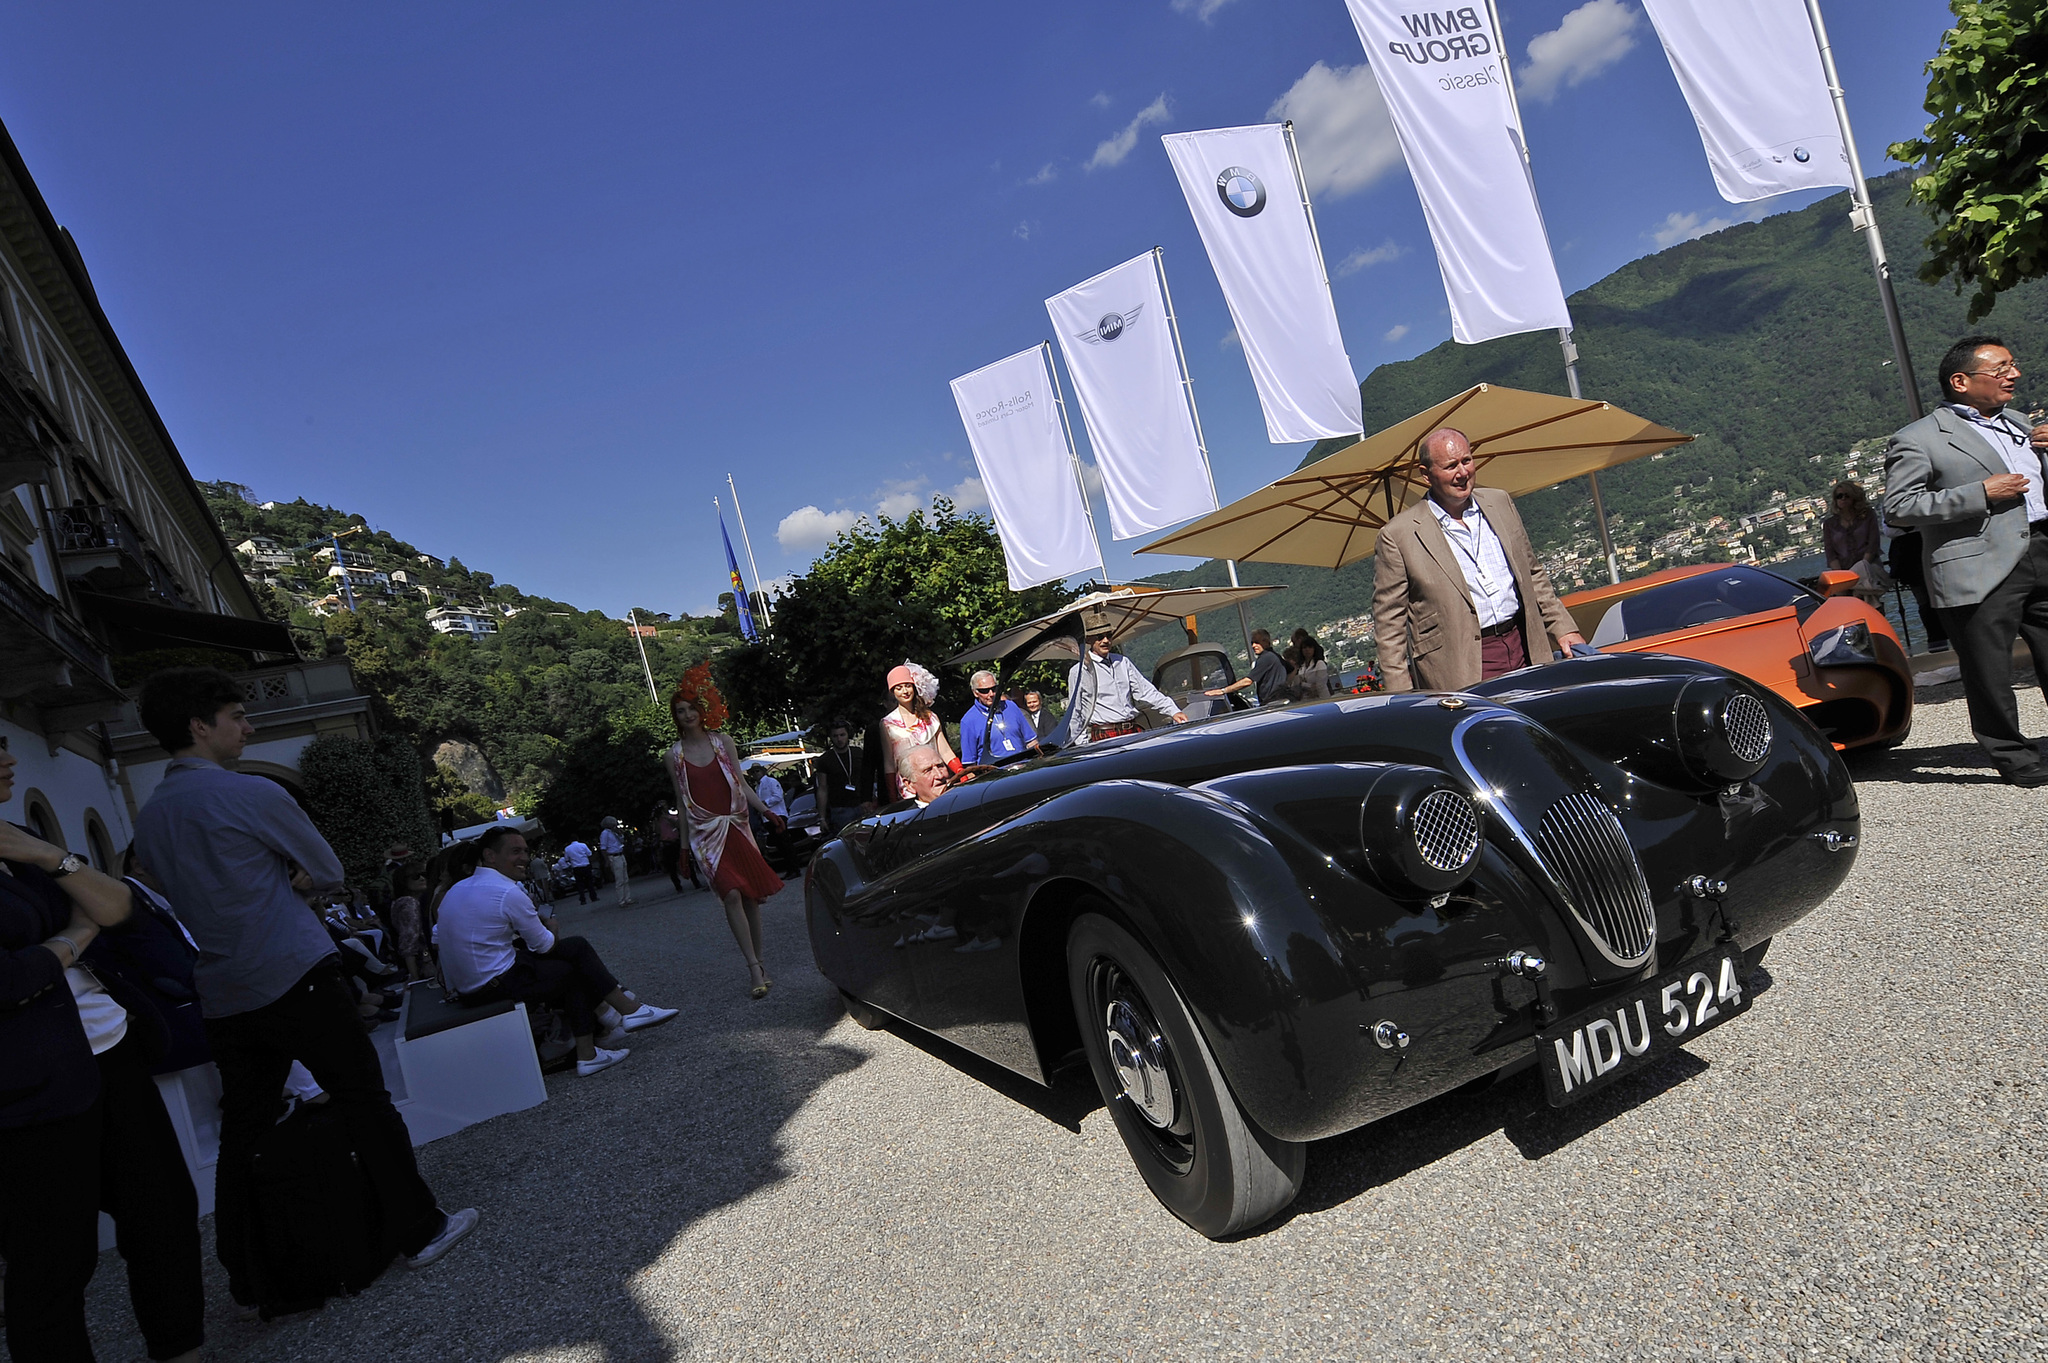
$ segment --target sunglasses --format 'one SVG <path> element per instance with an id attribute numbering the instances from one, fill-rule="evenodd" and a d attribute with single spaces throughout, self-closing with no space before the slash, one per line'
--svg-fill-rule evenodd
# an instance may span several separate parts
<path id="1" fill-rule="evenodd" d="M 975 687 L 973 689 L 975 694 L 979 695 L 984 694 L 995 694 L 997 687 Z"/>

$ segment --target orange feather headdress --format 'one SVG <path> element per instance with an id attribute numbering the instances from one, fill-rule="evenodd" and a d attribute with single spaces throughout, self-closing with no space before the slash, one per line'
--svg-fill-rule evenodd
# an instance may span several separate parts
<path id="1" fill-rule="evenodd" d="M 688 701 L 698 710 L 706 730 L 719 730 L 729 715 L 720 693 L 712 681 L 709 662 L 700 662 L 687 670 L 672 692 L 670 704 L 672 710 L 679 701 Z"/>

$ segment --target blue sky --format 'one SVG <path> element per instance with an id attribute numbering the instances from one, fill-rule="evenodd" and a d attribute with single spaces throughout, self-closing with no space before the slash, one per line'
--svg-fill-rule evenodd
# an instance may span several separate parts
<path id="1" fill-rule="evenodd" d="M 1449 320 L 1422 218 L 1342 0 L 1136 0 L 1008 6 L 404 5 L 69 4 L 17 8 L 0 51 L 0 114 L 92 271 L 100 297 L 195 474 L 349 507 L 383 528 L 533 591 L 621 615 L 628 605 L 707 612 L 725 578 L 710 500 L 736 475 L 764 576 L 800 571 L 849 515 L 977 488 L 947 380 L 1046 337 L 1045 297 L 1155 245 L 1163 246 L 1221 497 L 1236 498 L 1295 466 L 1303 446 L 1270 446 L 1225 307 L 1158 141 L 1164 132 L 1295 117 L 1347 346 L 1359 376 L 1447 339 Z M 1568 292 L 1657 247 L 1745 216 L 1716 195 L 1688 114 L 1648 23 L 1631 0 L 1499 0 L 1545 211 Z M 1827 14 L 1867 170 L 1888 169 L 1883 146 L 1921 128 L 1925 64 L 1950 16 L 1936 0 L 1832 0 Z M 1187 562 L 1129 553 L 1140 541 L 1105 544 L 1112 574 L 1141 575 Z"/>

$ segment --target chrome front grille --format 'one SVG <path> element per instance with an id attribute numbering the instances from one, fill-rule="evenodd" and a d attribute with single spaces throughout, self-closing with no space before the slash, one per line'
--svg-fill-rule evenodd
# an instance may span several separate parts
<path id="1" fill-rule="evenodd" d="M 1647 883 L 1618 818 L 1596 795 L 1581 792 L 1561 796 L 1545 813 L 1536 839 L 1539 852 L 1568 893 L 1569 907 L 1596 946 L 1616 964 L 1630 968 L 1646 960 L 1655 946 L 1655 917 Z"/>
<path id="2" fill-rule="evenodd" d="M 1470 799 L 1453 791 L 1437 790 L 1427 795 L 1417 804 L 1413 818 L 1412 831 L 1417 848 L 1424 861 L 1437 870 L 1452 871 L 1466 866 L 1477 850 L 1480 830 L 1476 812 Z"/>
<path id="3" fill-rule="evenodd" d="M 1740 761 L 1747 763 L 1761 762 L 1768 754 L 1773 736 L 1772 726 L 1765 705 L 1756 697 L 1746 694 L 1736 694 L 1724 704 L 1721 720 L 1731 751 Z"/>

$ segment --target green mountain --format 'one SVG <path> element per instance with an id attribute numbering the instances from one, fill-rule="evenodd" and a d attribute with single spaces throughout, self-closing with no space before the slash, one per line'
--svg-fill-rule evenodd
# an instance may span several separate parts
<path id="1" fill-rule="evenodd" d="M 1669 561 L 1649 551 L 1653 540 L 1716 516 L 1732 521 L 1784 501 L 1823 492 L 1844 472 L 1846 454 L 1860 444 L 1871 450 L 1856 474 L 1871 491 L 1882 477 L 1874 452 L 1906 416 L 1866 246 L 1848 224 L 1846 192 L 1800 210 L 1735 227 L 1637 259 L 1572 297 L 1583 392 L 1698 437 L 1664 458 L 1640 460 L 1602 476 L 1602 490 L 1616 545 L 1642 551 L 1627 576 Z M 1966 301 L 1949 288 L 1917 281 L 1928 219 L 1907 197 L 1908 171 L 1874 182 L 1873 191 L 1923 401 L 1933 400 L 1938 359 L 1954 339 L 1973 330 L 2002 335 L 2024 363 L 2048 364 L 2048 282 L 2011 290 L 1979 327 L 1965 325 Z M 1379 366 L 1361 384 L 1365 429 L 1376 431 L 1481 381 L 1562 394 L 1566 379 L 1555 335 L 1539 332 L 1466 347 L 1449 341 L 1411 360 Z M 1240 563 L 1241 581 L 1289 583 L 1253 620 L 1280 635 L 1300 624 L 1311 629 L 1370 610 L 1370 561 L 1340 571 Z M 1565 569 L 1558 560 L 1576 545 L 1584 559 L 1595 542 L 1590 494 L 1583 479 L 1519 499 L 1533 541 L 1564 588 L 1605 578 Z M 1774 525 L 1757 531 L 1748 542 L 1763 557 L 1802 545 L 1798 536 Z M 1224 582 L 1222 563 L 1147 579 L 1168 586 Z M 1205 637 L 1237 641 L 1234 613 L 1202 622 Z M 1728 555 L 1709 541 L 1694 558 Z M 1302 462 L 1321 458 L 1338 444 L 1326 441 Z"/>

